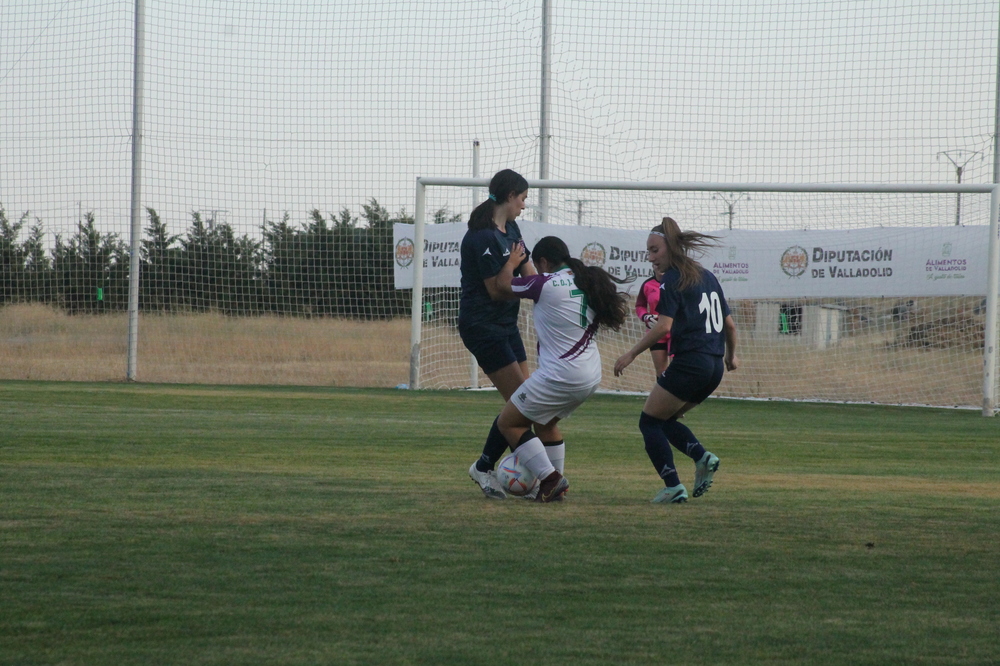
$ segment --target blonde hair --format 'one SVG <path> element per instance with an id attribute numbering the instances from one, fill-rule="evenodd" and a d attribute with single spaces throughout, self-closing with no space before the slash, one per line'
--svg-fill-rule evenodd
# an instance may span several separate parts
<path id="1" fill-rule="evenodd" d="M 717 245 L 718 237 L 693 231 L 682 231 L 676 221 L 670 217 L 664 217 L 661 223 L 653 228 L 650 233 L 661 236 L 665 240 L 670 267 L 674 267 L 680 272 L 679 289 L 686 289 L 700 282 L 704 267 L 689 255 L 693 252 L 702 252 L 706 249 Z"/>

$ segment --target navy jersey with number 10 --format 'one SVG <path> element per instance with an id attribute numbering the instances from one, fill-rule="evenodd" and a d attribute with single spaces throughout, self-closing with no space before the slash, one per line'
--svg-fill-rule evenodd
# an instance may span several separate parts
<path id="1" fill-rule="evenodd" d="M 691 352 L 720 356 L 725 356 L 725 337 L 723 331 L 723 324 L 730 311 L 720 284 L 714 274 L 703 268 L 700 282 L 682 291 L 678 287 L 681 273 L 675 268 L 669 268 L 663 276 L 659 300 L 656 310 L 662 315 L 673 318 L 671 333 L 671 352 L 675 355 Z"/>

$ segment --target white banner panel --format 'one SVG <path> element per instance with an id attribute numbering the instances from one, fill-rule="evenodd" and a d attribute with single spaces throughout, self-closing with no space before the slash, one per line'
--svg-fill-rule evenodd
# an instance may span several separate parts
<path id="1" fill-rule="evenodd" d="M 790 231 L 725 230 L 717 232 L 720 245 L 699 259 L 721 282 L 729 299 L 752 299 L 818 297 L 876 297 L 985 295 L 986 285 L 988 226 L 966 227 L 874 228 L 850 230 Z M 628 290 L 633 292 L 642 280 L 653 273 L 644 253 L 648 232 L 524 222 L 519 224 L 529 248 L 542 237 L 550 234 L 564 239 L 572 254 L 590 265 L 598 265 L 619 278 L 636 278 Z M 460 247 L 467 225 L 462 223 L 426 225 L 424 251 L 425 287 L 460 287 Z M 395 286 L 399 289 L 412 288 L 413 224 L 394 224 Z"/>

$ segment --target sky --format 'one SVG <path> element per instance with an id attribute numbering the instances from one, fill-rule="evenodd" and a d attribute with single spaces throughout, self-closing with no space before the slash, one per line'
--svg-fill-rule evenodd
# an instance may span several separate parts
<path id="1" fill-rule="evenodd" d="M 581 180 L 914 183 L 956 182 L 955 159 L 964 165 L 963 182 L 992 182 L 999 9 L 995 0 L 805 1 L 741 0 L 551 1 L 551 178 Z M 264 218 L 304 223 L 313 208 L 328 216 L 346 207 L 356 216 L 372 197 L 391 211 L 413 212 L 416 176 L 472 176 L 473 140 L 480 140 L 480 175 L 511 167 L 534 179 L 538 174 L 542 0 L 436 0 L 432 2 L 317 0 L 216 1 L 146 0 L 142 200 L 180 234 L 195 211 L 256 235 Z M 27 211 L 52 234 L 71 232 L 83 213 L 93 211 L 100 227 L 128 236 L 131 174 L 134 1 L 130 0 L 5 0 L 0 11 L 0 202 L 12 219 Z M 858 197 L 752 195 L 727 206 L 737 195 L 573 192 L 551 192 L 550 222 L 642 228 L 670 214 L 687 227 L 708 230 L 730 223 L 749 228 L 953 224 L 959 203 L 955 195 Z M 427 206 L 466 216 L 474 203 L 472 191 L 434 189 Z M 964 223 L 983 224 L 986 196 L 964 195 L 960 211 Z"/>

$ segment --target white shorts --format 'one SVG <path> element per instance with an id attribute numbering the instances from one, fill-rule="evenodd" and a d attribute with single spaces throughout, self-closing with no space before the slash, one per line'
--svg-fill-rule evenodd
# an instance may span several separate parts
<path id="1" fill-rule="evenodd" d="M 535 372 L 516 391 L 511 398 L 514 405 L 522 415 L 534 422 L 543 425 L 547 424 L 556 418 L 563 419 L 567 417 L 598 389 L 600 383 L 587 386 L 568 385 L 550 380 L 541 372 Z"/>

